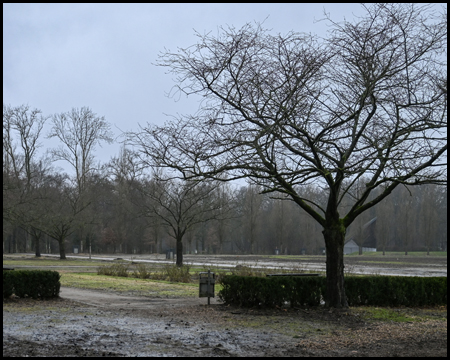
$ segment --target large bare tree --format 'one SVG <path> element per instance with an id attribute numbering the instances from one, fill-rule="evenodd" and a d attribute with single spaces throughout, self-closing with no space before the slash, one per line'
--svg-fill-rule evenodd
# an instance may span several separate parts
<path id="1" fill-rule="evenodd" d="M 39 244 L 42 233 L 37 226 L 43 215 L 42 211 L 34 212 L 29 210 L 36 204 L 41 201 L 38 191 L 42 183 L 43 176 L 48 172 L 49 163 L 45 155 L 38 159 L 37 151 L 40 146 L 40 137 L 45 123 L 49 117 L 42 115 L 42 111 L 38 109 L 33 109 L 28 105 L 12 106 L 3 104 L 3 211 L 4 217 L 11 223 L 20 226 L 32 236 L 35 242 L 36 257 L 40 256 Z"/>
<path id="2" fill-rule="evenodd" d="M 98 169 L 94 163 L 96 146 L 100 145 L 104 142 L 111 143 L 113 140 L 113 135 L 110 124 L 106 121 L 104 117 L 97 116 L 89 107 L 82 107 L 80 108 L 74 108 L 66 113 L 54 114 L 51 120 L 52 127 L 48 137 L 51 138 L 55 137 L 59 139 L 62 144 L 58 148 L 50 150 L 54 160 L 60 160 L 68 162 L 73 168 L 75 172 L 76 188 L 78 192 L 79 200 L 76 204 L 81 209 L 86 209 L 93 199 L 87 199 L 87 186 L 90 179 Z M 83 233 L 84 229 L 83 222 L 79 222 L 79 227 L 81 243 L 80 242 L 81 251 L 83 251 Z M 91 221 L 88 218 L 86 222 Z"/>
<path id="3" fill-rule="evenodd" d="M 389 195 L 398 185 L 441 184 L 446 182 L 447 71 L 446 67 L 447 31 L 446 14 L 438 14 L 432 5 L 402 4 L 364 4 L 365 15 L 352 21 L 335 22 L 326 16 L 330 31 L 326 39 L 291 32 L 285 35 L 272 35 L 258 24 L 248 24 L 238 30 L 232 28 L 220 29 L 217 35 L 198 34 L 198 43 L 176 52 L 164 51 L 157 63 L 176 76 L 175 90 L 188 95 L 200 95 L 203 100 L 196 115 L 176 116 L 163 126 L 145 126 L 134 138 L 142 153 L 151 157 L 158 165 L 180 170 L 187 179 L 191 177 L 218 178 L 226 171 L 229 179 L 248 178 L 267 192 L 280 192 L 286 194 L 322 226 L 326 247 L 327 305 L 339 308 L 348 306 L 344 288 L 343 246 L 347 227 L 361 214 Z M 322 187 L 327 198 L 324 205 L 302 196 L 298 189 L 309 184 Z M 340 213 L 339 206 L 344 196 L 351 192 L 354 184 L 363 176 L 368 179 L 361 192 L 352 194 L 353 204 L 344 213 Z M 377 188 L 382 189 L 376 197 L 369 199 L 369 195 Z"/>

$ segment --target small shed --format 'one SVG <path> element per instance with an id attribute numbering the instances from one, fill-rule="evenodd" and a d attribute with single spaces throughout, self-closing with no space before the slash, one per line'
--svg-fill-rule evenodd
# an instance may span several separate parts
<path id="1" fill-rule="evenodd" d="M 355 242 L 353 238 L 350 238 L 344 245 L 344 255 L 347 255 L 359 251 L 359 245 Z M 377 251 L 376 247 L 363 246 L 367 244 L 365 243 L 364 242 L 362 249 L 363 252 L 375 252 Z"/>
<path id="2" fill-rule="evenodd" d="M 353 239 L 349 239 L 344 245 L 344 255 L 347 255 L 356 252 L 358 252 L 359 247 Z"/>

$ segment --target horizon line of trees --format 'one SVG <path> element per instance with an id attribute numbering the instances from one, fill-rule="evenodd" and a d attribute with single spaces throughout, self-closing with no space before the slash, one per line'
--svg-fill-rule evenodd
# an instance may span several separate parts
<path id="1" fill-rule="evenodd" d="M 170 249 L 178 249 L 177 253 L 274 254 L 322 254 L 325 246 L 320 226 L 304 211 L 286 198 L 263 192 L 263 188 L 257 185 L 238 186 L 216 181 L 205 182 L 174 179 L 157 169 L 143 168 L 136 153 L 124 146 L 118 155 L 105 164 L 94 164 L 95 145 L 103 141 L 112 142 L 112 133 L 104 118 L 98 117 L 88 108 L 74 109 L 70 112 L 50 117 L 43 117 L 40 111 L 24 105 L 16 107 L 4 106 L 3 113 L 3 253 L 35 251 L 36 255 L 59 252 L 63 260 L 66 250 L 92 253 L 162 253 Z M 379 251 L 434 251 L 447 249 L 447 187 L 430 184 L 416 187 L 400 187 L 395 189 L 391 196 L 360 216 L 347 231 L 346 239 L 354 239 L 362 249 L 369 235 Z M 50 119 L 53 125 L 49 136 L 57 136 L 62 145 L 38 158 L 37 153 L 44 123 Z M 299 186 L 298 192 L 318 204 L 324 203 L 327 196 L 318 186 Z M 51 163 L 62 158 L 74 167 L 74 175 L 56 172 Z M 363 225 L 373 219 L 377 219 L 368 235 Z M 352 186 L 362 186 L 364 179 L 360 179 Z M 341 207 L 350 206 L 351 201 L 343 201 Z"/>
<path id="2" fill-rule="evenodd" d="M 234 189 L 222 190 L 222 200 L 232 203 L 232 209 L 228 213 L 226 218 L 216 218 L 190 227 L 184 234 L 182 253 L 189 254 L 201 253 L 216 254 L 261 254 L 318 255 L 323 254 L 325 247 L 320 227 L 290 201 L 272 198 L 265 194 L 260 194 L 255 186 L 249 185 Z M 406 254 L 411 251 L 447 251 L 447 222 L 446 189 L 433 185 L 423 185 L 409 190 L 400 188 L 393 192 L 393 196 L 377 206 L 348 231 L 346 240 L 352 239 L 362 248 L 368 235 L 361 235 L 361 229 L 365 222 L 376 219 L 370 235 L 378 251 L 402 251 Z M 102 186 L 102 193 L 94 206 L 85 213 L 83 217 L 90 220 L 83 223 L 86 232 L 72 231 L 64 240 L 64 247 L 70 254 L 74 251 L 88 253 L 90 246 L 92 253 L 116 253 L 139 254 L 164 253 L 170 249 L 176 249 L 176 238 L 171 234 L 172 228 L 155 214 L 142 215 L 142 209 L 127 199 L 122 198 L 113 181 L 105 180 Z M 30 226 L 28 231 L 25 224 L 4 221 L 3 253 L 27 252 L 60 253 L 60 245 L 57 239 L 44 232 L 39 232 L 39 228 Z M 81 216 L 72 223 L 84 222 Z M 40 247 L 36 247 L 40 239 Z"/>

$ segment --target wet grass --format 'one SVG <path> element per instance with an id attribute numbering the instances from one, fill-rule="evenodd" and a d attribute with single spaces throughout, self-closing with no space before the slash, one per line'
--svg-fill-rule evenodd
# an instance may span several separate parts
<path id="1" fill-rule="evenodd" d="M 346 311 L 342 312 L 336 317 L 327 317 L 328 312 L 320 309 L 311 309 L 307 311 L 301 310 L 308 314 L 306 319 L 302 316 L 303 314 L 297 315 L 292 311 L 285 316 L 265 314 L 256 312 L 254 316 L 251 309 L 244 312 L 236 312 L 237 315 L 229 315 L 224 318 L 227 329 L 264 329 L 268 331 L 281 334 L 298 339 L 304 339 L 312 336 L 316 338 L 333 334 L 337 331 L 367 327 L 366 323 L 381 324 L 394 324 L 423 323 L 429 320 L 437 320 L 443 323 L 447 322 L 447 307 L 413 308 L 352 307 Z"/>
<path id="2" fill-rule="evenodd" d="M 325 256 L 321 255 L 266 255 L 268 256 L 263 256 L 264 258 L 275 259 L 295 260 L 307 260 L 313 258 L 320 258 L 325 259 Z"/>
<path id="3" fill-rule="evenodd" d="M 429 256 L 426 251 L 418 251 L 408 252 L 408 255 L 405 255 L 405 252 L 395 252 L 387 251 L 384 256 L 381 250 L 376 252 L 364 252 L 361 256 L 357 252 L 350 254 L 344 256 L 347 257 L 377 257 L 381 258 L 390 257 L 434 257 L 447 257 L 447 252 L 441 251 L 431 251 Z"/>
<path id="4" fill-rule="evenodd" d="M 104 261 L 84 259 L 73 259 L 61 260 L 57 258 L 49 257 L 41 257 L 37 258 L 32 256 L 23 256 L 19 257 L 13 256 L 3 256 L 3 265 L 14 267 L 15 266 L 48 267 L 52 267 L 63 268 L 77 266 L 83 266 L 92 267 L 104 265 L 105 263 Z"/>
<path id="5" fill-rule="evenodd" d="M 369 260 L 364 260 L 364 259 L 359 263 L 368 264 L 377 264 L 396 265 L 411 265 L 411 262 L 393 261 L 387 261 Z"/>
<path id="6" fill-rule="evenodd" d="M 397 323 L 404 322 L 422 322 L 428 320 L 434 320 L 447 321 L 447 308 L 443 306 L 442 307 L 424 308 L 400 308 L 378 307 L 356 307 L 352 308 L 352 311 L 359 314 L 363 319 L 370 321 L 397 322 Z"/>
<path id="7" fill-rule="evenodd" d="M 392 257 L 399 257 L 404 256 L 409 257 L 436 257 L 434 256 L 443 257 L 447 257 L 447 252 L 443 251 L 430 251 L 430 254 L 428 256 L 426 251 L 418 251 L 408 252 L 408 255 L 405 255 L 404 251 L 386 251 L 384 256 L 381 250 L 374 252 L 365 252 L 361 255 L 357 252 L 352 253 L 344 255 L 344 257 L 377 257 L 381 258 Z M 304 261 L 322 259 L 325 261 L 325 255 L 267 255 L 263 258 L 273 259 L 290 260 L 302 260 Z"/>
<path id="8" fill-rule="evenodd" d="M 236 318 L 228 319 L 229 328 L 237 329 L 241 328 L 254 329 L 263 329 L 295 338 L 299 338 L 298 334 L 302 334 L 302 337 L 308 336 L 313 334 L 318 335 L 326 335 L 336 328 L 336 325 L 326 321 L 316 320 L 318 321 L 301 321 L 294 316 L 290 319 L 285 317 L 281 318 L 277 316 L 259 316 L 255 317 L 251 316 L 247 316 L 239 319 Z"/>
<path id="9" fill-rule="evenodd" d="M 404 313 L 387 308 L 372 307 L 368 307 L 360 310 L 361 314 L 365 319 L 369 320 L 390 321 L 397 322 L 401 322 L 420 321 L 420 318 L 410 316 Z"/>
<path id="10" fill-rule="evenodd" d="M 140 296 L 180 298 L 181 297 L 198 297 L 198 284 L 192 283 L 173 283 L 168 281 L 158 280 L 142 279 L 127 277 L 122 277 L 99 275 L 95 273 L 63 273 L 60 280 L 62 286 L 96 290 L 114 291 L 124 293 L 133 293 Z M 216 292 L 219 290 L 216 285 Z"/>

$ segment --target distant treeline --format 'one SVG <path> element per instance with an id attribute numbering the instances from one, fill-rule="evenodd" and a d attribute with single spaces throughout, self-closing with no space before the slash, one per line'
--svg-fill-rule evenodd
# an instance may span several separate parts
<path id="1" fill-rule="evenodd" d="M 49 188 L 34 197 L 37 204 L 19 205 L 22 216 L 8 222 L 4 220 L 4 253 L 36 251 L 36 237 L 40 240 L 39 252 L 59 253 L 59 247 L 49 228 L 56 227 L 62 234 L 65 228 L 69 229 L 63 241 L 67 252 L 88 252 L 90 245 L 92 253 L 161 253 L 176 247 L 172 225 L 182 225 L 190 219 L 181 219 L 179 224 L 174 224 L 168 213 L 161 212 L 158 217 L 152 211 L 158 211 L 158 202 L 169 201 L 175 202 L 164 210 L 170 212 L 170 206 L 181 208 L 186 197 L 196 196 L 188 193 L 166 193 L 159 198 L 149 194 L 153 180 L 151 176 L 130 177 L 114 170 L 114 161 L 103 174 L 97 174 L 87 181 L 83 202 L 89 205 L 77 213 L 73 212 L 77 195 L 76 188 L 66 175 L 48 173 L 41 186 Z M 220 184 L 209 195 L 208 199 L 203 199 L 189 210 L 198 212 L 197 216 L 207 216 L 198 210 L 207 203 L 211 206 L 209 221 L 198 221 L 187 228 L 183 236 L 183 253 L 270 254 L 322 254 L 325 247 L 320 226 L 292 201 L 282 200 L 278 194 L 260 194 L 261 189 L 254 185 L 240 186 Z M 447 187 L 432 185 L 424 185 L 412 188 L 398 187 L 389 197 L 361 216 L 352 224 L 347 233 L 347 239 L 352 239 L 361 246 L 376 247 L 378 251 L 426 251 L 447 250 Z M 320 198 L 326 198 L 320 189 L 309 186 L 303 190 L 320 203 Z M 165 187 L 165 192 L 183 187 L 181 182 L 172 187 Z M 345 201 L 341 206 L 345 214 Z M 228 206 L 212 206 L 221 203 Z M 40 200 L 44 195 L 48 199 Z M 197 201 L 190 199 L 190 203 Z"/>
<path id="2" fill-rule="evenodd" d="M 275 189 L 248 184 L 244 186 L 226 182 L 226 178 L 218 178 L 214 181 L 181 180 L 147 162 L 145 154 L 123 146 L 118 155 L 105 164 L 95 162 L 95 147 L 103 142 L 112 142 L 114 137 L 109 123 L 86 107 L 51 116 L 43 116 L 41 111 L 25 105 L 14 107 L 3 105 L 3 253 L 35 251 L 37 256 L 42 252 L 59 253 L 64 260 L 66 252 L 92 253 L 161 253 L 177 247 L 179 253 L 272 254 L 323 254 L 325 246 L 320 225 L 300 207 Z M 380 251 L 434 251 L 447 249 L 447 187 L 435 185 L 440 181 L 418 186 L 399 186 L 386 198 L 357 217 L 347 230 L 345 240 L 352 240 L 361 247 L 376 248 Z M 322 182 L 305 181 L 291 187 L 317 212 L 323 214 L 327 207 L 328 189 Z M 339 199 L 339 213 L 343 218 L 367 186 L 368 180 L 363 175 L 347 179 L 341 184 L 345 190 Z M 44 125 L 48 120 L 52 125 L 47 137 L 58 138 L 61 145 L 38 157 L 38 150 L 43 134 Z M 61 160 L 72 166 L 72 174 L 63 173 L 54 167 L 54 163 Z M 383 189 L 379 185 L 365 201 L 374 200 Z"/>

